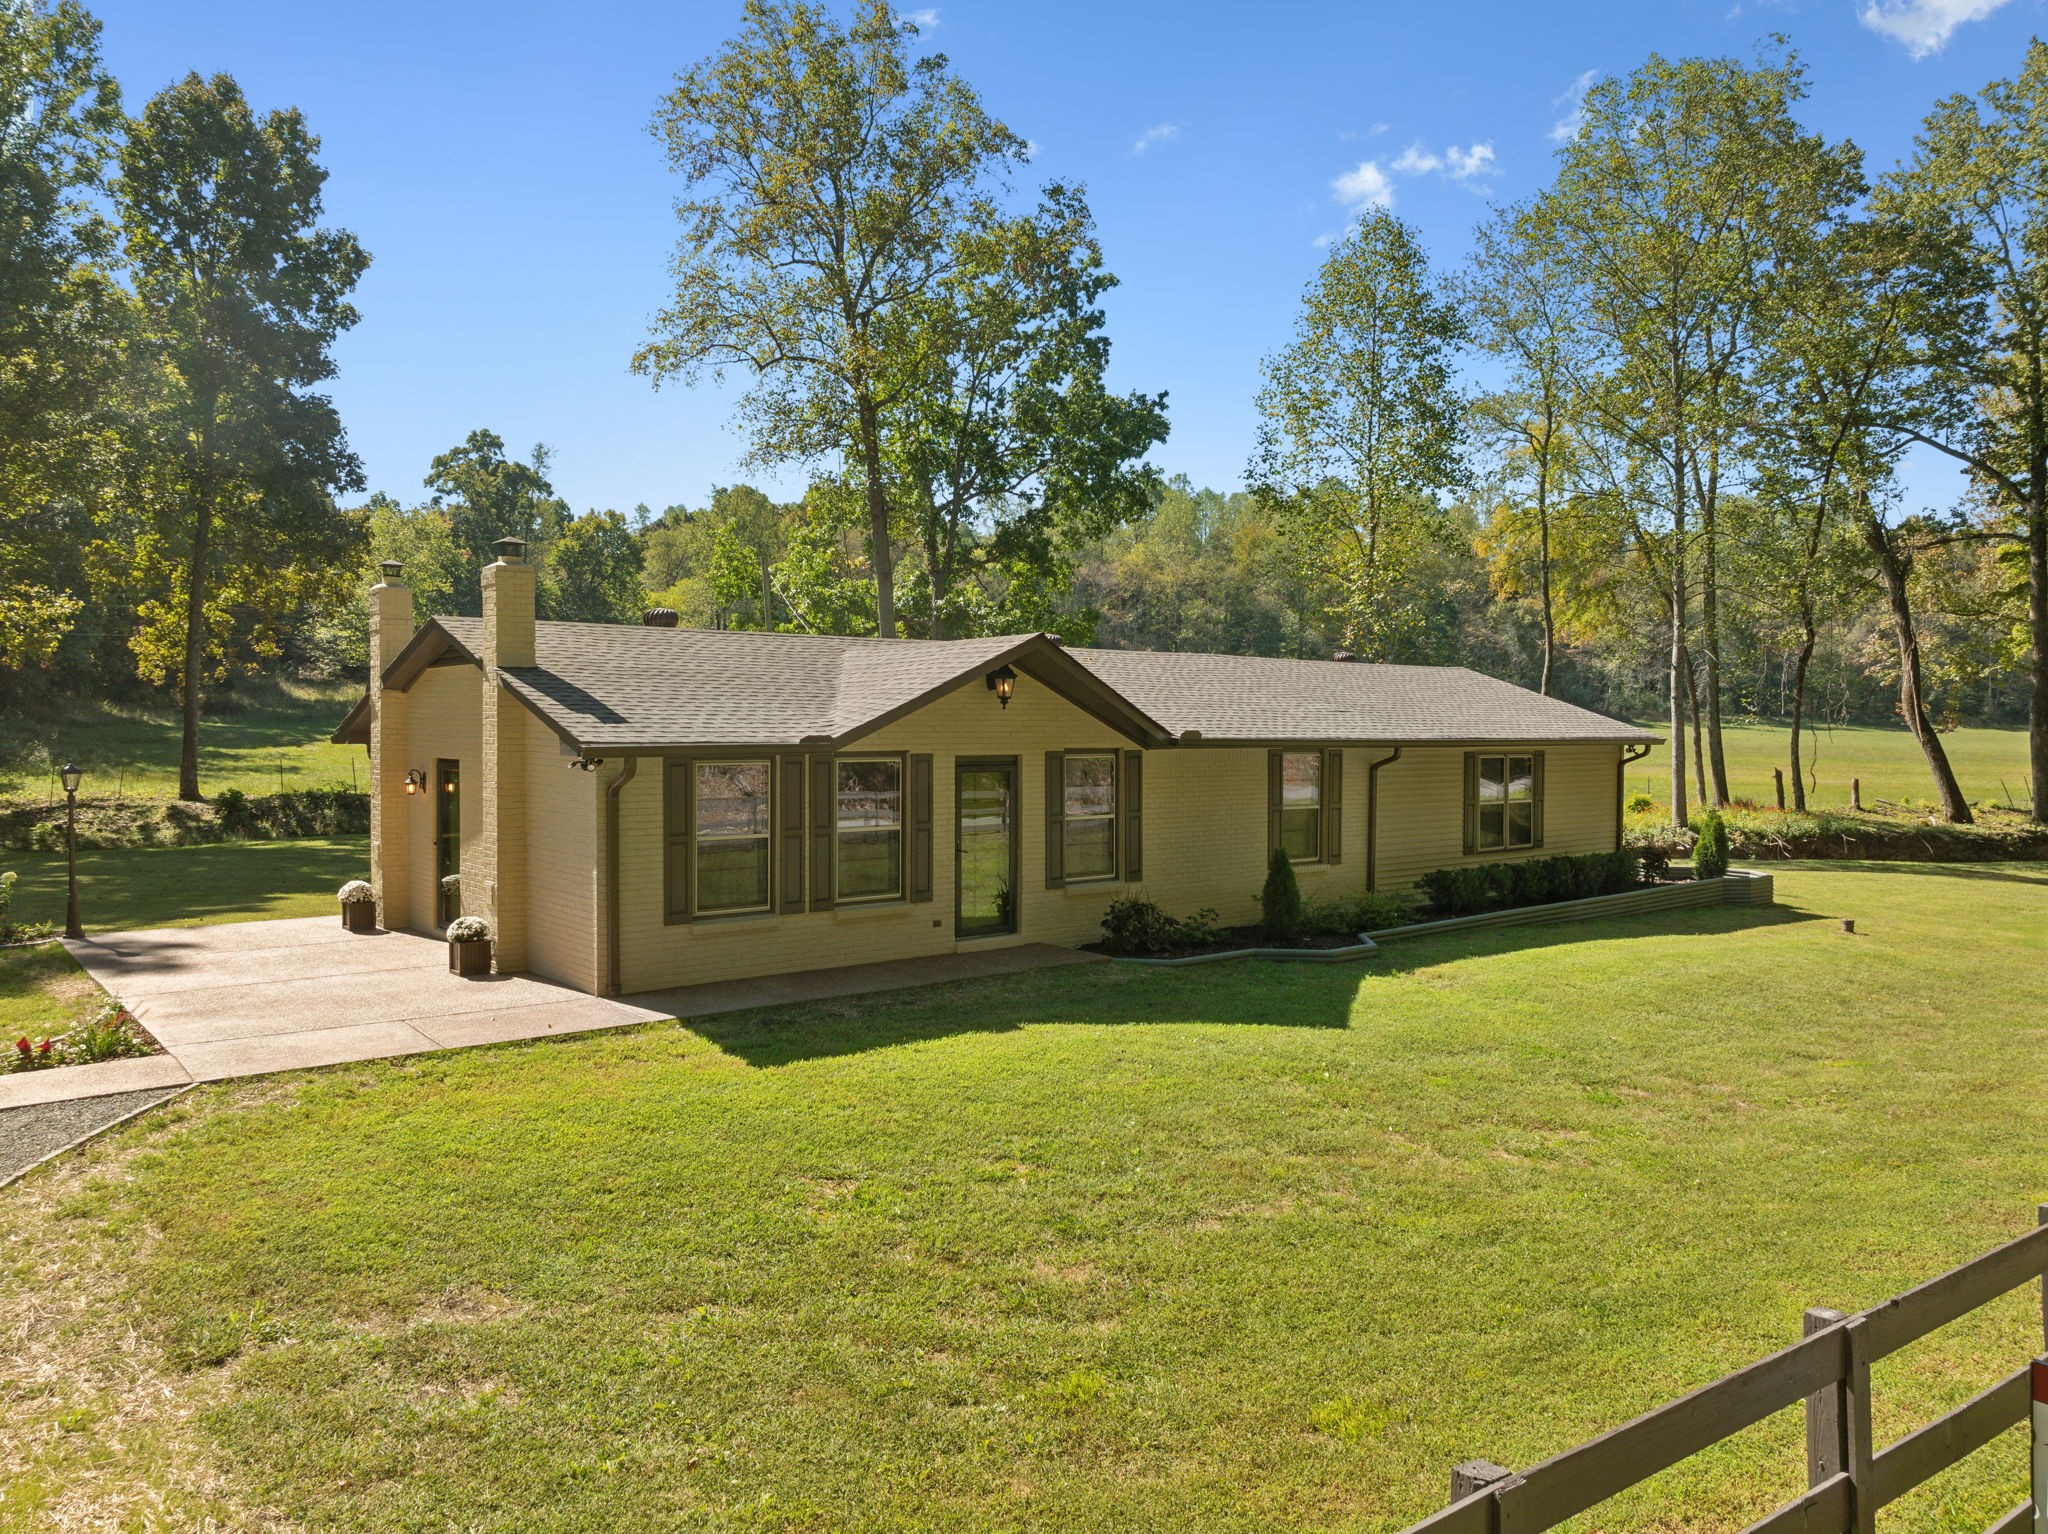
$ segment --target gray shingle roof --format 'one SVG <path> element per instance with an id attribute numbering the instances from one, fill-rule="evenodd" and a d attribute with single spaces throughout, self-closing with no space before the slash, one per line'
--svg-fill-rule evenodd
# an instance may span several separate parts
<path id="1" fill-rule="evenodd" d="M 1605 741 L 1648 742 L 1659 738 L 1650 732 L 1467 668 L 1304 660 L 1195 653 L 1074 649 L 1073 657 L 1176 736 L 1196 730 L 1203 740 L 1334 740 L 1372 743 Z"/>
<path id="2" fill-rule="evenodd" d="M 775 746 L 843 740 L 896 716 L 936 693 L 1009 660 L 1136 738 L 1160 745 L 1181 737 L 1209 742 L 1355 741 L 1360 743 L 1652 741 L 1648 732 L 1468 669 L 1098 649 L 1062 649 L 1042 635 L 923 641 L 545 622 L 536 625 L 536 666 L 504 671 L 505 685 L 563 736 L 589 751 L 749 745 Z M 461 652 L 481 653 L 482 620 L 450 617 L 432 621 Z M 433 656 L 410 648 L 414 668 Z"/>

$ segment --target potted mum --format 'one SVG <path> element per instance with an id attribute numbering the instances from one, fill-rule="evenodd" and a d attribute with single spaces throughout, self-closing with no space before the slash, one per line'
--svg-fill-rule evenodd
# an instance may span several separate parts
<path id="1" fill-rule="evenodd" d="M 359 880 L 352 880 L 342 886 L 338 893 L 343 926 L 349 931 L 359 933 L 373 932 L 376 928 L 377 912 L 374 891 L 369 883 Z"/>
<path id="2" fill-rule="evenodd" d="M 491 947 L 489 927 L 482 917 L 461 916 L 450 922 L 445 930 L 449 948 L 449 965 L 451 972 L 464 976 L 488 974 L 491 961 Z"/>

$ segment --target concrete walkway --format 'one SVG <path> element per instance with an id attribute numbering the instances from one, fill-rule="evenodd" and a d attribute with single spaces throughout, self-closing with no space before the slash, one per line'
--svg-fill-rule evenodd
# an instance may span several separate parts
<path id="1" fill-rule="evenodd" d="M 527 976 L 456 977 L 448 972 L 445 942 L 413 933 L 349 934 L 334 916 L 129 932 L 65 944 L 98 983 L 127 1006 L 166 1050 L 164 1055 L 0 1076 L 0 1110 L 215 1080 L 833 998 L 1095 960 L 1098 956 L 1038 944 L 649 992 L 620 1000 L 595 997 Z"/>

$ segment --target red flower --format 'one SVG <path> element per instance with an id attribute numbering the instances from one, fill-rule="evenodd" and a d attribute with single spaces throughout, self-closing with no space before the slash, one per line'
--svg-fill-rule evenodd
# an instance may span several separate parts
<path id="1" fill-rule="evenodd" d="M 25 1056 L 31 1052 L 31 1045 L 29 1039 L 25 1036 L 18 1039 L 15 1046 L 20 1053 Z"/>
<path id="2" fill-rule="evenodd" d="M 54 1044 L 53 1040 L 49 1038 L 45 1038 L 40 1044 L 37 1052 L 41 1055 L 46 1057 L 52 1052 Z"/>

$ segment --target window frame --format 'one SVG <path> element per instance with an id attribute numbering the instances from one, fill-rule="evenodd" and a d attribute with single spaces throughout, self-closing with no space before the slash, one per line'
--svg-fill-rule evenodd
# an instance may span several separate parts
<path id="1" fill-rule="evenodd" d="M 776 754 L 733 751 L 663 758 L 663 866 L 664 926 L 774 914 L 778 911 L 778 809 L 783 791 Z M 699 899 L 700 866 L 697 803 L 697 774 L 700 767 L 763 765 L 767 775 L 766 831 L 710 840 L 761 840 L 767 848 L 767 900 L 765 904 L 704 910 Z M 676 853 L 682 851 L 682 869 L 679 881 Z"/>
<path id="2" fill-rule="evenodd" d="M 775 866 L 776 808 L 775 759 L 771 756 L 738 755 L 689 759 L 687 771 L 687 799 L 689 822 L 689 911 L 694 918 L 707 919 L 765 914 L 775 912 Z M 698 822 L 699 772 L 706 768 L 758 766 L 762 769 L 766 786 L 762 831 L 707 836 Z M 762 844 L 764 865 L 764 899 L 758 905 L 705 907 L 701 887 L 703 861 L 702 848 L 707 841 L 727 842 L 758 841 Z"/>
<path id="3" fill-rule="evenodd" d="M 1510 855 L 1541 850 L 1545 844 L 1545 795 L 1544 753 L 1540 748 L 1508 748 L 1467 752 L 1464 784 L 1465 850 L 1468 857 L 1492 854 Z M 1501 806 L 1501 839 L 1497 844 L 1485 841 L 1484 808 L 1496 802 Z M 1513 840 L 1513 805 L 1528 804 L 1528 840 Z M 1486 764 L 1498 761 L 1501 797 L 1496 801 L 1486 798 Z M 1519 796 L 1515 793 L 1516 778 L 1512 765 L 1517 759 L 1527 761 L 1527 792 Z"/>
<path id="4" fill-rule="evenodd" d="M 1064 882 L 1070 885 L 1090 885 L 1118 881 L 1122 873 L 1123 766 L 1120 751 L 1114 748 L 1067 750 L 1062 752 L 1059 791 L 1059 815 L 1061 827 L 1061 869 Z M 1067 807 L 1067 769 L 1076 758 L 1106 758 L 1110 765 L 1109 808 L 1106 814 L 1075 815 Z M 1073 871 L 1071 832 L 1075 822 L 1093 824 L 1107 821 L 1109 828 L 1109 866 L 1105 872 L 1076 875 Z"/>
<path id="5" fill-rule="evenodd" d="M 832 885 L 834 906 L 864 906 L 907 902 L 911 880 L 910 801 L 910 777 L 907 753 L 875 752 L 832 756 L 833 810 L 833 858 Z M 896 884 L 892 891 L 861 895 L 847 895 L 843 883 L 847 862 L 844 850 L 849 828 L 840 823 L 840 767 L 861 763 L 887 763 L 896 769 L 897 818 L 893 831 L 897 841 Z M 859 826 L 851 828 L 854 832 L 872 832 L 879 827 Z"/>
<path id="6" fill-rule="evenodd" d="M 1285 817 L 1287 812 L 1285 793 L 1287 759 L 1291 757 L 1308 758 L 1316 763 L 1315 844 L 1311 853 L 1298 856 L 1289 852 L 1289 862 L 1298 866 L 1319 864 L 1326 861 L 1327 848 L 1328 800 L 1328 751 L 1323 748 L 1304 750 L 1290 750 L 1283 748 L 1278 751 L 1280 778 L 1280 847 L 1286 847 Z"/>

